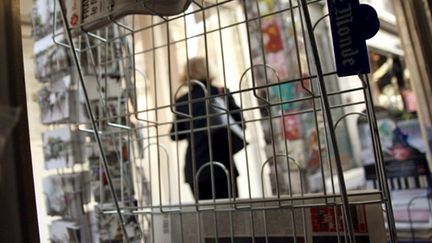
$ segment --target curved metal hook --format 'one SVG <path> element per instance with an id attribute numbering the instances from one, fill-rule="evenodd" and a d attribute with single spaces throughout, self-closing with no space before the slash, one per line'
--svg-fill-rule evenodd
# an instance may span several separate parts
<path id="1" fill-rule="evenodd" d="M 100 83 L 98 70 L 97 70 L 95 61 L 94 56 L 92 51 L 90 49 L 90 58 L 92 65 L 93 63 L 93 68 L 96 76 L 97 90 L 101 89 L 101 85 Z M 107 122 L 107 124 L 108 126 L 122 129 L 128 130 L 132 129 L 130 128 L 132 127 L 121 124 L 112 122 Z M 102 103 L 102 104 L 104 107 L 105 112 L 108 114 L 108 118 L 110 118 L 110 113 L 108 110 L 107 105 L 105 100 L 102 96 L 100 92 L 98 92 L 99 98 Z M 85 36 L 86 43 L 88 46 L 89 48 L 90 44 L 90 41 L 88 35 Z"/>
<path id="2" fill-rule="evenodd" d="M 165 145 L 156 143 L 151 143 L 147 145 L 143 148 L 143 152 L 147 149 L 152 146 L 156 146 L 162 148 L 162 149 L 165 153 L 167 157 L 168 161 L 169 159 L 169 154 L 168 150 Z"/>
<path id="3" fill-rule="evenodd" d="M 316 21 L 312 28 L 312 29 L 314 32 L 318 24 L 324 20 L 326 18 L 330 16 L 331 15 L 327 14 L 323 16 Z"/>
<path id="4" fill-rule="evenodd" d="M 154 121 L 147 120 L 145 119 L 139 118 L 138 113 L 138 109 L 134 114 L 135 119 L 152 124 L 156 126 L 158 125 L 158 122 Z M 134 70 L 143 77 L 144 81 L 147 82 L 149 80 L 147 76 L 144 72 L 139 69 L 135 67 Z M 135 84 L 134 87 L 133 86 L 135 97 L 139 96 L 137 94 L 137 89 Z M 135 98 L 135 108 L 136 110 L 138 106 L 137 102 L 137 98 Z M 131 68 L 132 70 L 132 67 Z"/>
<path id="5" fill-rule="evenodd" d="M 247 68 L 243 73 L 240 79 L 239 86 L 239 90 L 243 89 L 242 88 L 242 83 L 246 74 L 254 68 L 260 66 L 264 66 L 262 67 L 268 68 L 272 71 L 275 76 L 276 76 L 278 83 L 280 83 L 280 78 L 276 69 L 274 69 L 271 65 L 267 64 L 256 64 L 251 67 Z M 267 100 L 261 97 L 257 94 L 256 95 L 256 91 L 255 87 L 256 87 L 255 83 L 255 79 L 256 78 L 252 77 L 252 81 L 254 96 L 258 99 L 264 102 L 268 105 L 271 105 L 271 103 Z"/>
<path id="6" fill-rule="evenodd" d="M 167 163 L 168 173 L 170 172 L 170 164 L 169 162 L 170 158 L 168 150 L 163 144 L 155 143 L 150 143 L 143 148 L 143 155 L 145 151 L 146 150 L 152 146 L 155 146 L 162 149 L 165 154 L 167 159 Z M 161 212 L 165 212 L 163 211 L 162 202 L 162 195 L 161 171 L 161 166 L 159 158 L 158 160 L 158 180 L 159 194 L 160 208 Z M 168 175 L 168 189 L 169 201 L 171 204 L 171 182 L 169 174 Z"/>
<path id="7" fill-rule="evenodd" d="M 364 113 L 358 112 L 351 112 L 346 114 L 345 114 L 339 118 L 336 122 L 334 126 L 335 131 L 337 127 L 340 122 L 345 118 L 352 115 L 358 115 L 366 117 L 368 116 Z"/>
<path id="8" fill-rule="evenodd" d="M 59 34 L 56 34 L 57 30 L 57 21 L 56 23 L 57 17 L 57 1 L 54 1 L 53 10 L 54 15 L 53 20 L 53 24 L 52 39 L 54 43 L 54 44 L 71 49 L 71 46 L 67 44 L 60 42 L 57 41 L 56 38 Z M 81 50 L 77 48 L 75 48 L 76 53 L 77 52 L 81 52 Z"/>
<path id="9" fill-rule="evenodd" d="M 428 193 L 423 194 L 425 195 L 419 195 L 412 198 L 408 203 L 407 208 L 409 222 L 412 226 L 412 221 L 413 221 L 412 217 L 411 208 L 416 200 L 423 198 L 426 198 L 428 202 L 429 209 L 431 212 L 431 202 L 430 195 L 428 195 Z M 415 233 L 412 227 L 411 228 L 411 233 L 412 239 L 415 239 Z"/>
<path id="10" fill-rule="evenodd" d="M 304 90 L 313 97 L 316 95 L 309 89 L 309 88 L 305 86 L 304 82 L 305 80 L 309 80 L 310 81 L 310 85 L 312 86 L 312 82 L 311 77 L 306 78 L 305 76 L 303 79 L 302 77 L 300 81 L 301 85 L 301 86 L 303 89 Z"/>
<path id="11" fill-rule="evenodd" d="M 189 83 L 185 83 L 179 86 L 179 87 L 176 91 L 174 97 L 176 99 L 179 92 L 182 87 L 190 85 L 188 84 L 190 83 L 197 84 L 204 92 L 206 97 L 208 94 L 207 90 L 205 86 L 202 82 L 195 80 L 188 80 L 187 82 Z"/>
<path id="12" fill-rule="evenodd" d="M 206 98 L 208 95 L 207 89 L 206 88 L 202 82 L 195 80 L 188 80 L 187 82 L 179 86 L 176 91 L 174 95 L 174 99 L 177 99 L 178 94 L 181 89 L 182 88 L 187 86 L 188 88 L 189 86 L 189 84 L 192 83 L 198 85 L 204 92 Z M 171 107 L 171 111 L 176 114 L 179 115 L 189 118 L 192 118 L 192 115 L 177 111 L 175 108 L 175 105 L 171 106 L 169 107 Z M 191 90 L 187 91 L 190 92 L 190 91 Z"/>
<path id="13" fill-rule="evenodd" d="M 281 157 L 283 158 L 287 158 L 287 164 L 291 161 L 297 166 L 299 170 L 303 170 L 302 166 L 292 157 L 288 155 L 284 154 L 277 154 L 274 156 L 269 157 L 263 164 L 262 164 L 260 173 L 261 175 L 261 183 L 263 196 L 264 198 L 264 191 L 265 193 L 264 186 L 264 168 L 270 161 L 275 160 L 275 164 L 276 162 L 275 158 Z M 278 183 L 280 182 L 275 182 Z"/>
<path id="14" fill-rule="evenodd" d="M 227 179 L 228 187 L 228 194 L 229 198 L 232 198 L 232 195 L 230 183 L 229 172 L 226 168 L 221 162 L 214 161 L 212 162 L 206 162 L 205 164 L 201 165 L 197 172 L 196 173 L 196 181 L 198 181 L 200 175 L 204 168 L 208 167 L 209 166 L 215 165 L 223 170 Z M 198 186 L 197 185 L 198 191 L 199 193 L 199 186 Z M 199 182 L 198 184 L 199 185 Z"/>

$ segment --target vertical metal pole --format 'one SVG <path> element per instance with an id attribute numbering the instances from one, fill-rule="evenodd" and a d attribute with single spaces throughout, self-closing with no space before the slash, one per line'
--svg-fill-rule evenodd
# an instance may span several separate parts
<path id="1" fill-rule="evenodd" d="M 356 243 L 355 237 L 353 223 L 349 205 L 349 201 L 346 188 L 343 172 L 341 160 L 336 138 L 336 134 L 333 125 L 333 121 L 332 117 L 324 79 L 318 49 L 313 31 L 313 28 L 307 2 L 306 0 L 301 0 L 302 8 L 304 13 L 305 19 L 306 24 L 311 46 L 316 66 L 318 79 L 321 92 L 321 99 L 323 107 L 323 111 L 328 124 L 329 133 L 335 160 L 337 171 L 338 180 L 344 214 L 344 220 L 346 229 L 348 233 L 349 239 L 351 243 Z"/>
<path id="2" fill-rule="evenodd" d="M 124 220 L 122 216 L 121 211 L 115 191 L 108 165 L 104 150 L 97 126 L 96 122 L 95 117 L 92 110 L 83 74 L 78 57 L 76 52 L 71 32 L 66 14 L 66 8 L 64 3 L 62 0 L 58 0 L 60 7 L 66 35 L 69 42 L 72 54 L 78 73 L 81 85 L 82 85 L 84 97 L 86 102 L 86 106 L 89 114 L 96 141 L 99 148 L 102 159 L 104 169 L 107 176 L 107 179 L 116 209 L 123 234 L 123 241 L 129 243 L 129 240 L 126 229 L 124 224 Z"/>
<path id="3" fill-rule="evenodd" d="M 395 222 L 393 212 L 392 204 L 390 194 L 390 190 L 388 186 L 386 173 L 385 168 L 385 162 L 383 158 L 381 145 L 377 123 L 377 119 L 374 110 L 374 104 L 372 98 L 372 93 L 370 89 L 370 83 L 369 79 L 367 75 L 358 75 L 364 84 L 365 88 L 364 92 L 366 100 L 366 105 L 368 113 L 368 118 L 370 125 L 371 135 L 374 145 L 374 150 L 376 162 L 376 172 L 378 181 L 381 188 L 380 188 L 383 192 L 385 197 L 386 215 L 388 231 L 391 243 L 397 242 L 397 235 Z"/>

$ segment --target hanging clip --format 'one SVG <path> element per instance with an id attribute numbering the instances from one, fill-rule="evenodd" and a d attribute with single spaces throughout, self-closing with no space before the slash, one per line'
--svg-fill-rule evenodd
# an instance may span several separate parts
<path id="1" fill-rule="evenodd" d="M 372 38 L 378 31 L 380 27 L 380 23 L 376 12 L 374 8 L 368 5 L 359 3 L 359 0 L 328 0 L 328 9 L 330 17 L 334 51 L 337 73 L 339 77 L 369 73 L 370 69 L 366 40 Z"/>

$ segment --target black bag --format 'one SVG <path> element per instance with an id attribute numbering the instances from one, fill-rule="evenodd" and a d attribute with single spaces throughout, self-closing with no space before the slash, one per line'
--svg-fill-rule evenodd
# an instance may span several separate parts
<path id="1" fill-rule="evenodd" d="M 231 147 L 233 155 L 243 149 L 247 144 L 244 139 L 243 130 L 242 128 L 230 113 L 225 101 L 222 97 L 211 97 L 209 107 L 210 119 L 210 123 L 212 130 L 212 136 L 216 136 L 223 131 L 228 130 L 231 134 Z M 227 136 L 226 140 L 228 141 L 229 139 Z M 221 134 L 227 134 L 226 132 Z"/>

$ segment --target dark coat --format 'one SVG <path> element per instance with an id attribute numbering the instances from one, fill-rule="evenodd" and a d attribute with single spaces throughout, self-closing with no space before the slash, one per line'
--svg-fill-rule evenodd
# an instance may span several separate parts
<path id="1" fill-rule="evenodd" d="M 184 170 L 186 182 L 193 188 L 193 162 L 195 159 L 195 173 L 203 165 L 210 161 L 209 144 L 209 139 L 208 130 L 203 128 L 207 128 L 206 107 L 204 99 L 205 94 L 201 87 L 194 84 L 190 93 L 192 101 L 188 102 L 188 93 L 176 100 L 176 111 L 186 114 L 190 114 L 192 119 L 180 114 L 176 114 L 174 123 L 171 130 L 171 140 L 178 140 L 187 139 L 188 144 L 185 161 L 185 166 Z M 226 128 L 218 128 L 217 132 L 211 133 L 211 140 L 213 156 L 213 160 L 222 163 L 231 172 L 230 161 L 233 161 L 229 153 L 228 136 L 228 132 Z M 228 103 L 227 108 L 232 111 L 238 110 L 239 112 L 232 113 L 233 118 L 239 123 L 241 120 L 241 114 L 239 108 L 231 95 L 228 95 Z M 210 167 L 206 167 L 201 173 L 197 181 L 202 183 L 211 181 Z M 214 175 L 215 181 L 226 180 L 225 173 L 218 167 L 214 165 Z M 223 89 L 219 89 L 213 85 L 210 87 L 212 95 L 217 95 L 223 93 Z M 234 178 L 238 177 L 238 172 L 234 164 Z M 189 113 L 189 103 L 191 103 L 193 113 Z M 199 131 L 192 132 L 193 129 L 204 129 Z M 225 93 L 230 94 L 227 89 Z M 195 99 L 203 99 L 197 101 Z"/>

